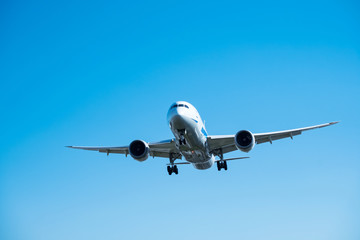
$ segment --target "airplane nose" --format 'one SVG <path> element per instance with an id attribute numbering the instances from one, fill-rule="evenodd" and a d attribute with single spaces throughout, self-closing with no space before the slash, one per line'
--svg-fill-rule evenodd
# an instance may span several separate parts
<path id="1" fill-rule="evenodd" d="M 175 113 L 171 118 L 171 120 L 170 121 L 174 123 L 180 122 L 184 119 L 183 116 L 177 113 Z"/>
<path id="2" fill-rule="evenodd" d="M 185 120 L 184 116 L 181 115 L 177 113 L 173 115 L 170 120 L 172 126 L 176 129 L 184 129 L 185 127 Z"/>

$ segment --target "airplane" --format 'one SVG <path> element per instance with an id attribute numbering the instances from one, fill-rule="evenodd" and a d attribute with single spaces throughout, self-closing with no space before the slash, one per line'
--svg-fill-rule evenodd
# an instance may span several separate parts
<path id="1" fill-rule="evenodd" d="M 223 154 L 238 150 L 247 153 L 253 149 L 255 145 L 267 142 L 271 143 L 276 140 L 287 138 L 293 139 L 294 136 L 299 135 L 304 131 L 320 128 L 336 124 L 337 122 L 333 122 L 302 128 L 282 131 L 263 133 L 253 133 L 248 130 L 240 130 L 234 135 L 208 135 L 204 123 L 195 107 L 189 103 L 184 101 L 178 101 L 170 106 L 167 115 L 167 121 L 172 132 L 175 138 L 153 143 L 148 143 L 143 140 L 134 140 L 127 146 L 102 147 L 100 146 L 95 147 L 85 146 L 66 146 L 70 148 L 97 151 L 108 154 L 112 153 L 129 155 L 134 159 L 141 162 L 147 160 L 149 156 L 156 157 L 169 158 L 170 163 L 166 165 L 169 176 L 173 173 L 178 174 L 178 169 L 177 165 L 188 164 L 192 164 L 194 168 L 201 170 L 208 169 L 212 167 L 216 162 L 218 171 L 224 170 L 228 170 L 227 161 L 233 160 L 244 159 L 249 157 L 241 157 L 224 159 Z M 182 159 L 183 156 L 186 162 L 175 162 L 175 160 Z M 219 157 L 216 161 L 215 157 Z"/>

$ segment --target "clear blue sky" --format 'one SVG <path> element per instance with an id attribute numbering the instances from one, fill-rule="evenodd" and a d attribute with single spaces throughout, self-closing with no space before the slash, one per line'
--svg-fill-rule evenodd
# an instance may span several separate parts
<path id="1" fill-rule="evenodd" d="M 360 240 L 360 106 L 360 4 L 356 1 L 237 1 L 162 1 L 121 1 L 117 3 L 100 1 L 14 1 L 1 1 L 0 14 L 0 132 L 0 240 L 156 239 L 353 240 Z M 228 172 L 215 170 L 200 171 L 188 166 L 181 166 L 177 176 L 168 176 L 165 167 L 168 159 L 153 159 L 140 163 L 120 155 L 110 155 L 63 148 L 67 145 L 125 145 L 138 138 L 151 142 L 173 137 L 166 123 L 166 111 L 175 100 L 189 101 L 198 109 L 210 134 L 233 134 L 242 129 L 258 132 L 282 130 L 340 120 L 340 124 L 306 133 L 295 138 L 256 146 L 251 153 L 234 152 L 226 156 L 251 156 L 249 160 L 230 162 Z"/>

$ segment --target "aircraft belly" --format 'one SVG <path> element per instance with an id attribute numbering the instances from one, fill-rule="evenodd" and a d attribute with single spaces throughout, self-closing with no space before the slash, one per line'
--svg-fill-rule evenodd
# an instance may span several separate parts
<path id="1" fill-rule="evenodd" d="M 190 128 L 186 130 L 188 131 L 187 132 L 185 136 L 186 139 L 190 148 L 193 149 L 204 149 L 205 145 L 205 143 L 201 140 L 203 140 L 199 134 L 197 130 L 197 128 Z"/>
<path id="2" fill-rule="evenodd" d="M 207 169 L 211 167 L 214 163 L 215 159 L 213 155 L 209 153 L 206 142 L 207 140 L 201 131 L 196 121 L 191 118 L 184 116 L 175 115 L 171 120 L 170 125 L 171 129 L 174 134 L 177 141 L 181 138 L 181 134 L 186 139 L 186 144 L 176 144 L 176 146 L 181 153 L 184 158 L 189 162 L 197 169 Z"/>
<path id="3" fill-rule="evenodd" d="M 211 167 L 214 164 L 215 158 L 212 154 L 209 154 L 205 146 L 205 144 L 201 144 L 201 147 L 197 148 L 198 149 L 191 148 L 185 149 L 181 151 L 181 153 L 188 162 L 192 163 L 193 166 L 197 169 L 207 169 Z"/>
<path id="4" fill-rule="evenodd" d="M 212 167 L 215 161 L 215 158 L 212 154 L 211 157 L 207 159 L 208 160 L 202 162 L 198 162 L 192 163 L 195 168 L 201 170 L 203 170 L 208 169 Z"/>
<path id="5" fill-rule="evenodd" d="M 206 162 L 210 157 L 206 148 L 205 139 L 202 139 L 198 134 L 196 130 L 196 128 L 191 129 L 187 130 L 187 135 L 185 136 L 187 143 L 186 145 L 179 147 L 179 149 L 184 157 L 186 158 L 186 160 L 192 163 L 202 162 Z"/>
<path id="6" fill-rule="evenodd" d="M 186 160 L 192 163 L 203 162 L 207 160 L 206 155 L 202 152 L 204 151 L 198 150 L 191 150 L 189 151 L 183 151 L 181 152 L 183 156 L 184 156 Z"/>

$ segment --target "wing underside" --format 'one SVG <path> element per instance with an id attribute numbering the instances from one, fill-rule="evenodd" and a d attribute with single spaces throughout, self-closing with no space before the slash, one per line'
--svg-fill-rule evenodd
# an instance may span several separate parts
<path id="1" fill-rule="evenodd" d="M 339 122 L 331 122 L 329 123 L 307 127 L 289 130 L 273 132 L 265 133 L 255 133 L 254 135 L 256 143 L 257 144 L 268 142 L 272 143 L 273 141 L 285 138 L 292 138 L 295 136 L 302 134 L 302 132 L 314 129 L 326 127 L 337 123 Z M 237 150 L 234 140 L 235 135 L 217 135 L 213 136 L 209 136 L 208 141 L 211 152 L 215 152 L 220 149 L 222 150 L 222 153 L 226 153 Z"/>
<path id="2" fill-rule="evenodd" d="M 150 143 L 148 144 L 150 149 L 150 156 L 154 157 L 158 157 L 169 158 L 169 155 L 172 154 L 177 158 L 175 159 L 180 159 L 181 157 L 178 150 L 176 149 L 174 139 L 169 139 L 171 140 L 160 141 L 162 142 Z M 70 148 L 86 150 L 94 151 L 98 151 L 98 152 L 110 154 L 111 153 L 128 155 L 129 151 L 128 146 L 113 147 L 101 146 L 67 146 Z"/>

